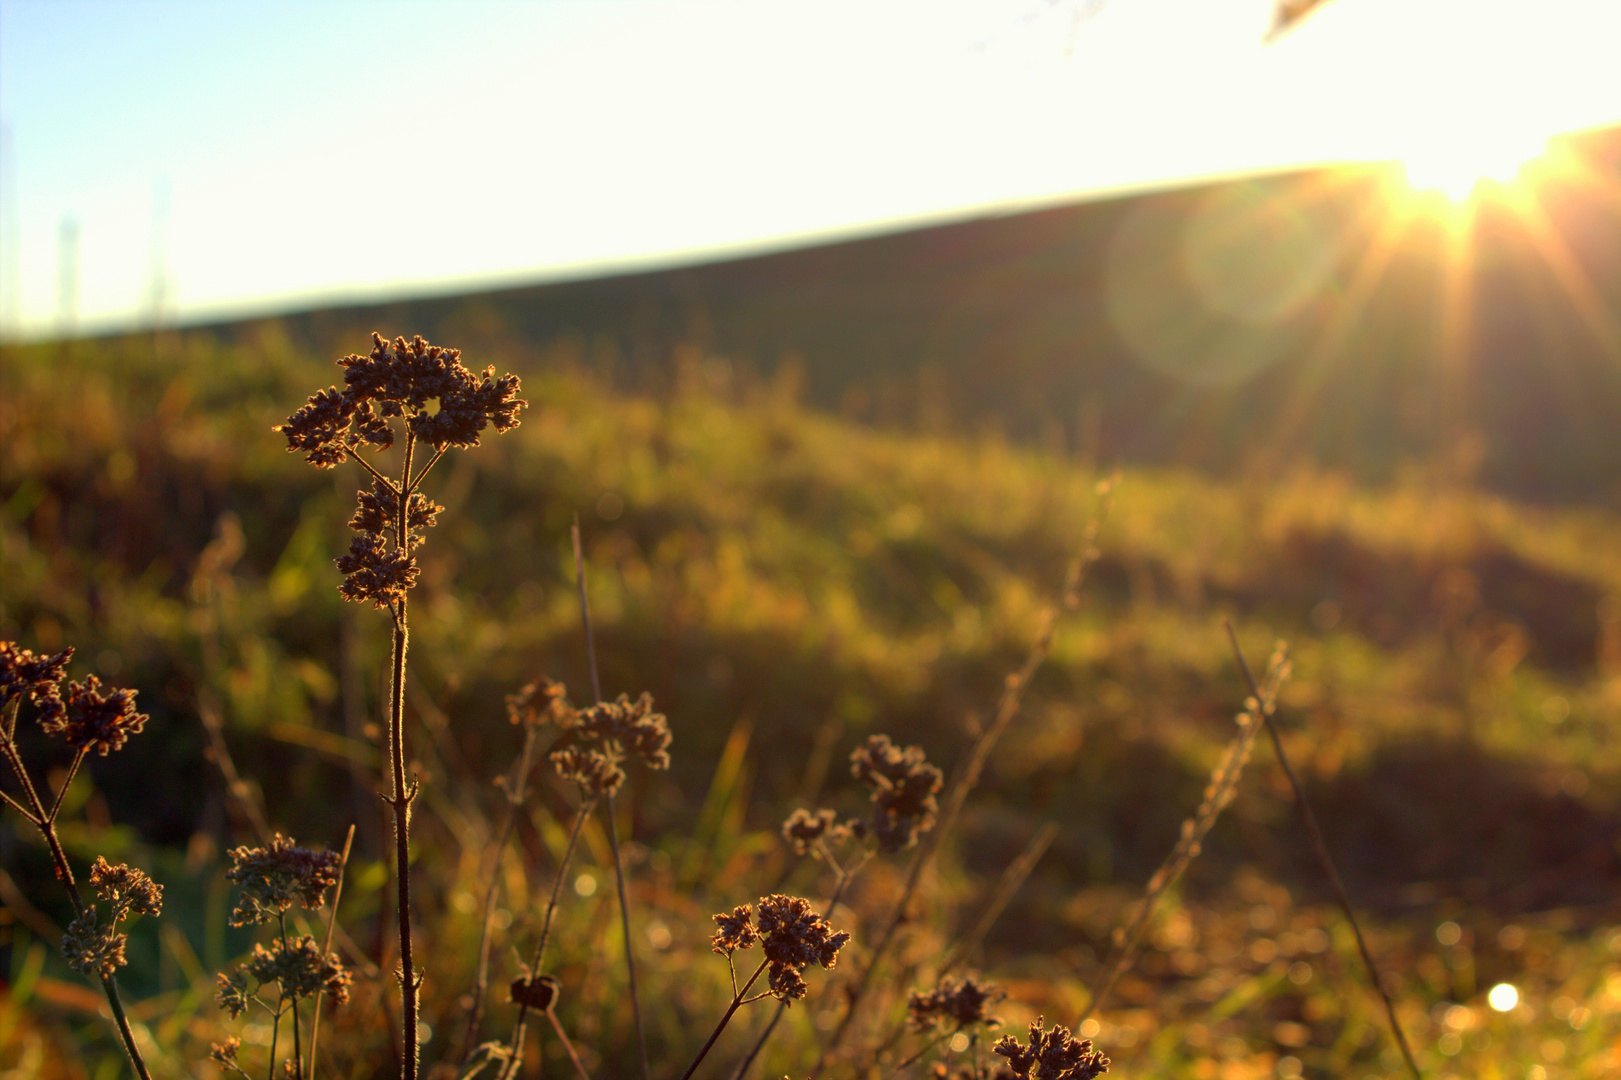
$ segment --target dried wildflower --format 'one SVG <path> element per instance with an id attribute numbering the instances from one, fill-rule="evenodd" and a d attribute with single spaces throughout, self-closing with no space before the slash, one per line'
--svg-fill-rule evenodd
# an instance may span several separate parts
<path id="1" fill-rule="evenodd" d="M 814 910 L 806 899 L 774 894 L 759 900 L 757 916 L 748 904 L 737 907 L 729 914 L 717 914 L 712 917 L 720 928 L 711 938 L 713 951 L 729 957 L 735 950 L 751 948 L 757 942 L 762 944 L 768 969 L 769 993 L 785 1003 L 806 996 L 807 986 L 803 978 L 803 969 L 813 963 L 830 970 L 836 965 L 837 954 L 851 938 L 848 933 L 833 931 L 831 925 Z"/>
<path id="2" fill-rule="evenodd" d="M 231 926 L 241 926 L 270 921 L 289 908 L 295 900 L 312 909 L 322 905 L 326 889 L 337 883 L 341 858 L 337 852 L 297 847 L 292 840 L 278 834 L 269 847 L 240 847 L 229 852 L 232 865 L 226 874 L 227 879 L 242 886 L 243 894 L 231 917 Z"/>
<path id="3" fill-rule="evenodd" d="M 358 508 L 348 524 L 350 528 L 357 532 L 383 538 L 395 536 L 398 523 L 398 496 L 380 481 L 375 481 L 370 492 L 363 490 L 357 492 Z M 420 530 L 435 526 L 437 515 L 445 508 L 414 491 L 410 496 L 407 514 L 406 550 L 414 549 L 424 541 Z"/>
<path id="4" fill-rule="evenodd" d="M 241 1044 L 240 1038 L 232 1037 L 221 1043 L 211 1043 L 209 1058 L 213 1063 L 228 1067 L 237 1068 L 237 1059 Z"/>
<path id="5" fill-rule="evenodd" d="M 462 365 L 458 349 L 433 346 L 417 335 L 409 344 L 401 336 L 390 343 L 374 332 L 372 352 L 367 356 L 351 355 L 337 361 L 345 370 L 343 392 L 331 387 L 314 395 L 277 430 L 287 438 L 289 452 L 304 452 L 311 463 L 327 468 L 342 462 L 364 444 L 386 449 L 394 440 L 387 418 L 403 417 L 410 432 L 438 449 L 448 445 L 467 447 L 479 444 L 479 432 L 491 425 L 500 433 L 518 425 L 517 414 L 527 403 L 516 398 L 521 382 L 511 374 L 495 377 L 493 366 L 478 376 Z"/>
<path id="6" fill-rule="evenodd" d="M 835 843 L 851 833 L 849 825 L 838 824 L 834 810 L 822 808 L 812 812 L 800 807 L 782 825 L 782 835 L 793 847 L 796 854 L 804 855 L 808 852 L 813 852 L 818 841 L 824 838 Z"/>
<path id="7" fill-rule="evenodd" d="M 104 857 L 98 855 L 89 875 L 89 883 L 99 899 L 113 905 L 109 921 L 115 923 L 127 915 L 159 915 L 162 907 L 163 888 L 143 872 L 123 864 L 109 864 Z"/>
<path id="8" fill-rule="evenodd" d="M 553 713 L 568 729 L 569 744 L 553 752 L 551 758 L 560 776 L 578 785 L 591 797 L 615 794 L 626 776 L 619 764 L 628 757 L 634 757 L 651 769 L 667 769 L 670 762 L 668 748 L 672 740 L 665 715 L 653 711 L 651 695 L 644 693 L 633 703 L 622 693 L 615 702 L 605 702 L 577 711 L 564 707 Z"/>
<path id="9" fill-rule="evenodd" d="M 250 993 L 248 987 L 250 978 L 257 988 L 276 983 L 281 998 L 295 1000 L 325 993 L 337 1004 L 347 1003 L 353 978 L 335 953 L 323 952 L 312 937 L 305 935 L 297 938 L 276 940 L 269 949 L 256 944 L 249 959 L 230 973 L 219 975 L 216 1002 L 235 1019 L 257 996 L 257 989 Z"/>
<path id="10" fill-rule="evenodd" d="M 141 732 L 149 717 L 135 711 L 136 690 L 108 688 L 104 694 L 97 676 L 89 675 L 84 681 L 69 683 L 64 709 L 40 719 L 42 729 L 50 734 L 63 734 L 70 747 L 104 756 L 122 748 L 130 735 Z"/>
<path id="11" fill-rule="evenodd" d="M 615 794 L 626 778 L 620 763 L 623 759 L 614 747 L 598 749 L 577 745 L 569 745 L 553 752 L 550 757 L 560 778 L 575 784 L 591 799 Z"/>
<path id="12" fill-rule="evenodd" d="M 510 723 L 528 726 L 538 726 L 550 723 L 563 729 L 574 725 L 578 714 L 567 701 L 565 684 L 542 677 L 529 683 L 517 695 L 509 695 L 505 698 Z"/>
<path id="13" fill-rule="evenodd" d="M 75 651 L 70 647 L 53 656 L 37 656 L 30 650 L 17 648 L 14 642 L 0 641 L 0 707 L 8 705 L 15 699 L 25 697 L 40 710 L 39 719 L 42 725 L 58 723 L 66 709 L 60 695 L 60 684 L 65 677 L 65 667 Z"/>
<path id="14" fill-rule="evenodd" d="M 848 933 L 834 932 L 830 924 L 815 912 L 807 899 L 774 894 L 760 900 L 756 922 L 766 959 L 770 964 L 768 981 L 772 994 L 784 1002 L 803 997 L 807 989 L 802 977 L 803 968 L 813 963 L 830 970 L 836 965 L 837 954 L 851 938 Z"/>
<path id="15" fill-rule="evenodd" d="M 730 956 L 733 951 L 750 949 L 758 940 L 758 935 L 752 923 L 752 908 L 748 905 L 737 906 L 730 914 L 722 913 L 711 916 L 720 928 L 711 938 L 712 950 L 718 954 Z"/>
<path id="16" fill-rule="evenodd" d="M 387 541 L 379 535 L 364 534 L 352 538 L 349 553 L 337 559 L 337 567 L 346 577 L 338 589 L 346 599 L 357 602 L 372 601 L 376 607 L 387 608 L 397 601 L 403 600 L 407 590 L 413 586 L 420 572 L 413 557 L 404 550 L 389 547 Z"/>
<path id="17" fill-rule="evenodd" d="M 1068 1029 L 1060 1025 L 1046 1032 L 1043 1017 L 1030 1024 L 1028 1046 L 1022 1046 L 1012 1035 L 1003 1037 L 993 1048 L 994 1053 L 1007 1059 L 1010 1068 L 1019 1080 L 1090 1080 L 1108 1071 L 1110 1060 L 1100 1052 L 1094 1051 L 1090 1040 L 1075 1040 Z"/>
<path id="18" fill-rule="evenodd" d="M 217 976 L 216 1002 L 233 1020 L 248 1008 L 250 1000 L 246 987 L 246 974 L 241 967 L 227 974 L 222 973 Z"/>
<path id="19" fill-rule="evenodd" d="M 648 768 L 659 770 L 668 769 L 670 762 L 668 748 L 672 740 L 665 715 L 652 711 L 652 697 L 644 692 L 634 704 L 622 693 L 615 702 L 599 703 L 578 713 L 574 729 L 580 739 L 618 744 L 628 756 L 640 759 Z"/>
<path id="20" fill-rule="evenodd" d="M 972 977 L 955 978 L 948 976 L 941 979 L 936 988 L 927 994 L 912 991 L 908 1000 L 908 1020 L 913 1029 L 920 1031 L 934 1028 L 942 1022 L 949 1022 L 957 1029 L 979 1024 L 998 1025 L 1000 1021 L 986 1014 L 986 1007 L 1003 998 L 1006 994 L 994 984 L 980 984 Z"/>
<path id="21" fill-rule="evenodd" d="M 62 941 L 63 954 L 72 968 L 82 974 L 102 978 L 111 978 L 117 967 L 127 964 L 125 953 L 127 936 L 114 930 L 111 919 L 106 925 L 98 923 L 95 907 L 87 906 L 69 924 Z"/>
<path id="22" fill-rule="evenodd" d="M 868 736 L 866 743 L 851 753 L 852 775 L 868 788 L 874 807 L 872 830 L 882 850 L 893 853 L 912 847 L 919 835 L 934 828 L 938 806 L 935 796 L 944 781 L 940 770 L 926 762 L 923 750 L 916 746 L 901 749 L 893 744 L 886 734 Z"/>

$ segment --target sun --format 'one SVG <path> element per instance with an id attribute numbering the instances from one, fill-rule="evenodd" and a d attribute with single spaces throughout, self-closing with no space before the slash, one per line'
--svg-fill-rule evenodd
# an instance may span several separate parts
<path id="1" fill-rule="evenodd" d="M 1401 159 L 1409 185 L 1418 190 L 1438 191 L 1456 203 L 1472 198 L 1485 184 L 1506 186 L 1518 179 L 1525 166 L 1543 156 L 1546 150 L 1546 137 L 1492 128 L 1489 124 L 1437 126 L 1416 139 Z"/>

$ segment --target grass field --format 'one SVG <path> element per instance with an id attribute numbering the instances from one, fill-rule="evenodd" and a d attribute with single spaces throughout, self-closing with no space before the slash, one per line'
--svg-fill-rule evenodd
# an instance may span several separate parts
<path id="1" fill-rule="evenodd" d="M 991 1010 L 1017 1035 L 1035 1018 L 1077 1026 L 1111 941 L 1197 805 L 1247 696 L 1221 625 L 1229 618 L 1253 666 L 1284 638 L 1294 659 L 1277 718 L 1426 1076 L 1515 1080 L 1614 1077 L 1621 1064 L 1621 522 L 1607 511 L 1529 507 L 1449 483 L 1420 461 L 1378 490 L 1313 469 L 1217 480 L 1191 471 L 1130 470 L 1120 477 L 1075 611 L 1060 614 L 1051 650 L 904 925 L 898 955 L 845 1042 L 864 1050 L 826 1075 L 887 1077 L 926 1042 L 913 1033 L 881 1045 L 954 945 L 1007 996 Z M 447 509 L 421 557 L 406 705 L 416 773 L 415 907 L 427 954 L 425 1066 L 459 1058 L 488 882 L 498 882 L 485 1039 L 511 1030 L 506 988 L 532 947 L 575 812 L 573 791 L 540 769 L 510 845 L 490 864 L 508 807 L 492 780 L 511 769 L 521 740 L 503 700 L 539 674 L 590 697 L 568 527 L 579 516 L 604 694 L 650 692 L 674 735 L 668 772 L 631 771 L 618 805 L 653 1074 L 677 1076 L 731 999 L 725 960 L 710 953 L 711 916 L 778 890 L 825 899 L 834 875 L 782 842 L 780 824 L 798 806 L 863 811 L 847 755 L 871 733 L 885 732 L 952 774 L 1030 649 L 1099 508 L 1103 466 L 990 439 L 869 429 L 803 407 L 789 378 L 769 382 L 692 351 L 658 397 L 619 393 L 569 364 L 518 368 L 530 406 L 519 428 L 447 463 L 428 488 Z M 0 638 L 37 651 L 77 648 L 71 671 L 139 689 L 147 730 L 77 779 L 65 798 L 60 835 L 76 867 L 104 855 L 144 867 L 166 890 L 163 916 L 136 921 L 120 983 L 155 1077 L 210 1075 L 209 1042 L 239 1035 L 244 1063 L 263 1059 L 268 1025 L 231 1023 L 214 1003 L 215 977 L 252 946 L 250 931 L 227 927 L 226 850 L 256 841 L 249 805 L 301 844 L 337 846 L 357 826 L 339 914 L 354 997 L 323 1018 L 320 1076 L 390 1076 L 399 1009 L 387 919 L 390 830 L 376 739 L 387 699 L 388 618 L 338 597 L 335 567 L 360 470 L 310 470 L 270 430 L 338 372 L 327 357 L 296 356 L 270 325 L 236 346 L 197 336 L 6 348 L 0 373 Z M 1152 917 L 1141 956 L 1081 1032 L 1114 1060 L 1110 1075 L 1206 1079 L 1401 1076 L 1402 1064 L 1269 745 L 1260 741 L 1233 803 Z M 67 969 L 55 939 L 70 918 L 39 835 L 7 811 L 0 939 L 0 1077 L 109 1077 L 129 1068 L 96 986 Z M 638 1075 L 608 837 L 595 817 L 567 874 L 549 968 L 561 984 L 558 1016 L 593 1077 Z M 853 883 L 834 919 L 854 940 L 775 1030 L 752 1076 L 806 1075 L 897 892 L 907 858 L 878 855 Z M 700 1075 L 728 1076 L 773 1011 L 766 1001 L 740 1013 Z M 1050 842 L 981 940 L 969 935 L 1009 870 L 1051 822 Z M 991 1038 L 944 1043 L 916 1063 L 985 1061 Z M 214 715 L 246 791 L 229 792 L 203 716 Z M 525 1075 L 571 1074 L 549 1028 Z M 1518 990 L 1505 1011 L 1487 1003 L 1498 983 Z M 54 761 L 50 744 L 29 737 L 30 760 Z"/>

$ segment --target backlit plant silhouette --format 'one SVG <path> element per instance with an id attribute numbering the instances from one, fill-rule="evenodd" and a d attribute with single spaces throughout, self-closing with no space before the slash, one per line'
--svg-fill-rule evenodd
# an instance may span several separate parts
<path id="1" fill-rule="evenodd" d="M 519 379 L 510 373 L 496 377 L 492 366 L 477 376 L 460 363 L 460 350 L 432 346 L 418 335 L 409 343 L 401 336 L 390 343 L 374 332 L 370 355 L 350 355 L 336 361 L 344 370 L 344 390 L 330 387 L 316 394 L 276 430 L 287 438 L 289 452 L 303 452 L 310 463 L 327 469 L 351 458 L 372 476 L 371 490 L 358 492 L 358 508 L 349 524 L 358 533 L 337 566 L 346 575 L 339 589 L 345 598 L 387 610 L 393 623 L 388 749 L 393 788 L 385 798 L 394 813 L 405 1080 L 415 1080 L 418 1067 L 418 1002 L 422 976 L 415 969 L 411 925 L 409 819 L 418 784 L 406 779 L 403 714 L 408 628 L 407 594 L 420 573 L 413 553 L 442 508 L 419 492 L 425 476 L 449 449 L 475 447 L 487 426 L 501 433 L 519 425 L 518 412 L 528 404 L 517 398 Z M 405 428 L 397 475 L 392 479 L 361 456 L 361 450 L 388 451 L 396 443 L 395 420 Z M 417 464 L 419 446 L 433 450 L 425 463 Z"/>

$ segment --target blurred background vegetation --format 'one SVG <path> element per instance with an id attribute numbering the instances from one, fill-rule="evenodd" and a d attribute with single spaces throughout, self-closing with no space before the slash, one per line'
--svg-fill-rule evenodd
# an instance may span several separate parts
<path id="1" fill-rule="evenodd" d="M 211 716 L 271 827 L 313 845 L 359 830 L 341 915 L 362 974 L 327 1036 L 338 1075 L 366 1075 L 388 1046 L 374 1012 L 394 987 L 378 970 L 386 836 L 374 739 L 386 694 L 387 620 L 339 599 L 335 568 L 360 471 L 309 469 L 271 431 L 376 330 L 422 334 L 522 378 L 530 407 L 519 430 L 451 460 L 428 493 L 448 508 L 421 557 L 408 703 L 417 773 L 421 915 L 430 944 L 428 1062 L 453 1053 L 476 952 L 486 853 L 507 812 L 494 785 L 519 746 L 502 699 L 539 674 L 588 686 L 567 530 L 581 519 L 605 693 L 650 691 L 676 733 L 670 773 L 634 775 L 624 798 L 657 1060 L 684 1060 L 729 993 L 707 917 L 785 884 L 819 897 L 831 883 L 784 848 L 776 829 L 801 804 L 859 810 L 845 756 L 870 731 L 922 746 L 949 774 L 1029 648 L 1113 469 L 1123 473 L 1101 552 L 930 891 L 907 955 L 936 954 L 978 917 L 1004 870 L 1050 821 L 1058 834 L 971 960 L 1010 992 L 1003 1019 L 1074 1023 L 1118 924 L 1197 803 L 1245 695 L 1220 628 L 1231 617 L 1254 664 L 1284 637 L 1296 661 L 1280 722 L 1430 1074 L 1462 1077 L 1608 1077 L 1621 1067 L 1621 458 L 1614 438 L 1621 365 L 1506 230 L 1484 232 L 1518 282 L 1476 307 L 1499 332 L 1475 334 L 1462 373 L 1427 362 L 1421 255 L 1393 257 L 1389 284 L 1328 347 L 1308 346 L 1324 312 L 1253 339 L 1274 360 L 1258 373 L 1137 363 L 1127 329 L 1099 337 L 1108 235 L 1131 221 L 1302 185 L 1284 178 L 1106 203 L 657 275 L 87 341 L 5 346 L 0 401 L 0 636 L 36 650 L 79 649 L 71 671 L 138 688 L 148 730 L 74 786 L 63 832 L 74 859 L 130 858 L 166 886 L 165 916 L 138 925 L 123 983 L 165 1075 L 189 1075 L 226 1028 L 212 1002 L 213 975 L 248 944 L 227 927 L 223 851 L 256 836 L 222 778 L 203 717 Z M 1393 1076 L 1398 1064 L 1269 750 L 1260 749 L 1231 808 L 1154 924 L 1145 954 L 1090 1030 L 1123 1076 Z M 111 1076 L 123 1065 L 92 991 L 61 964 L 53 937 L 66 920 L 38 839 L 7 816 L 0 937 L 0 1066 L 10 1076 Z M 633 1069 L 603 833 L 593 832 L 564 909 L 559 966 L 566 1020 L 599 1076 Z M 539 784 L 502 867 L 493 984 L 511 979 L 563 846 L 571 795 Z M 791 1012 L 757 1075 L 807 1069 L 827 998 Z M 850 901 L 858 928 L 894 895 L 896 868 L 875 865 Z M 1619 264 L 1592 244 L 1599 296 L 1621 297 Z M 1521 1004 L 1501 1014 L 1484 1003 L 1496 982 L 1517 985 Z M 497 991 L 485 1031 L 500 1034 L 510 1008 Z"/>

